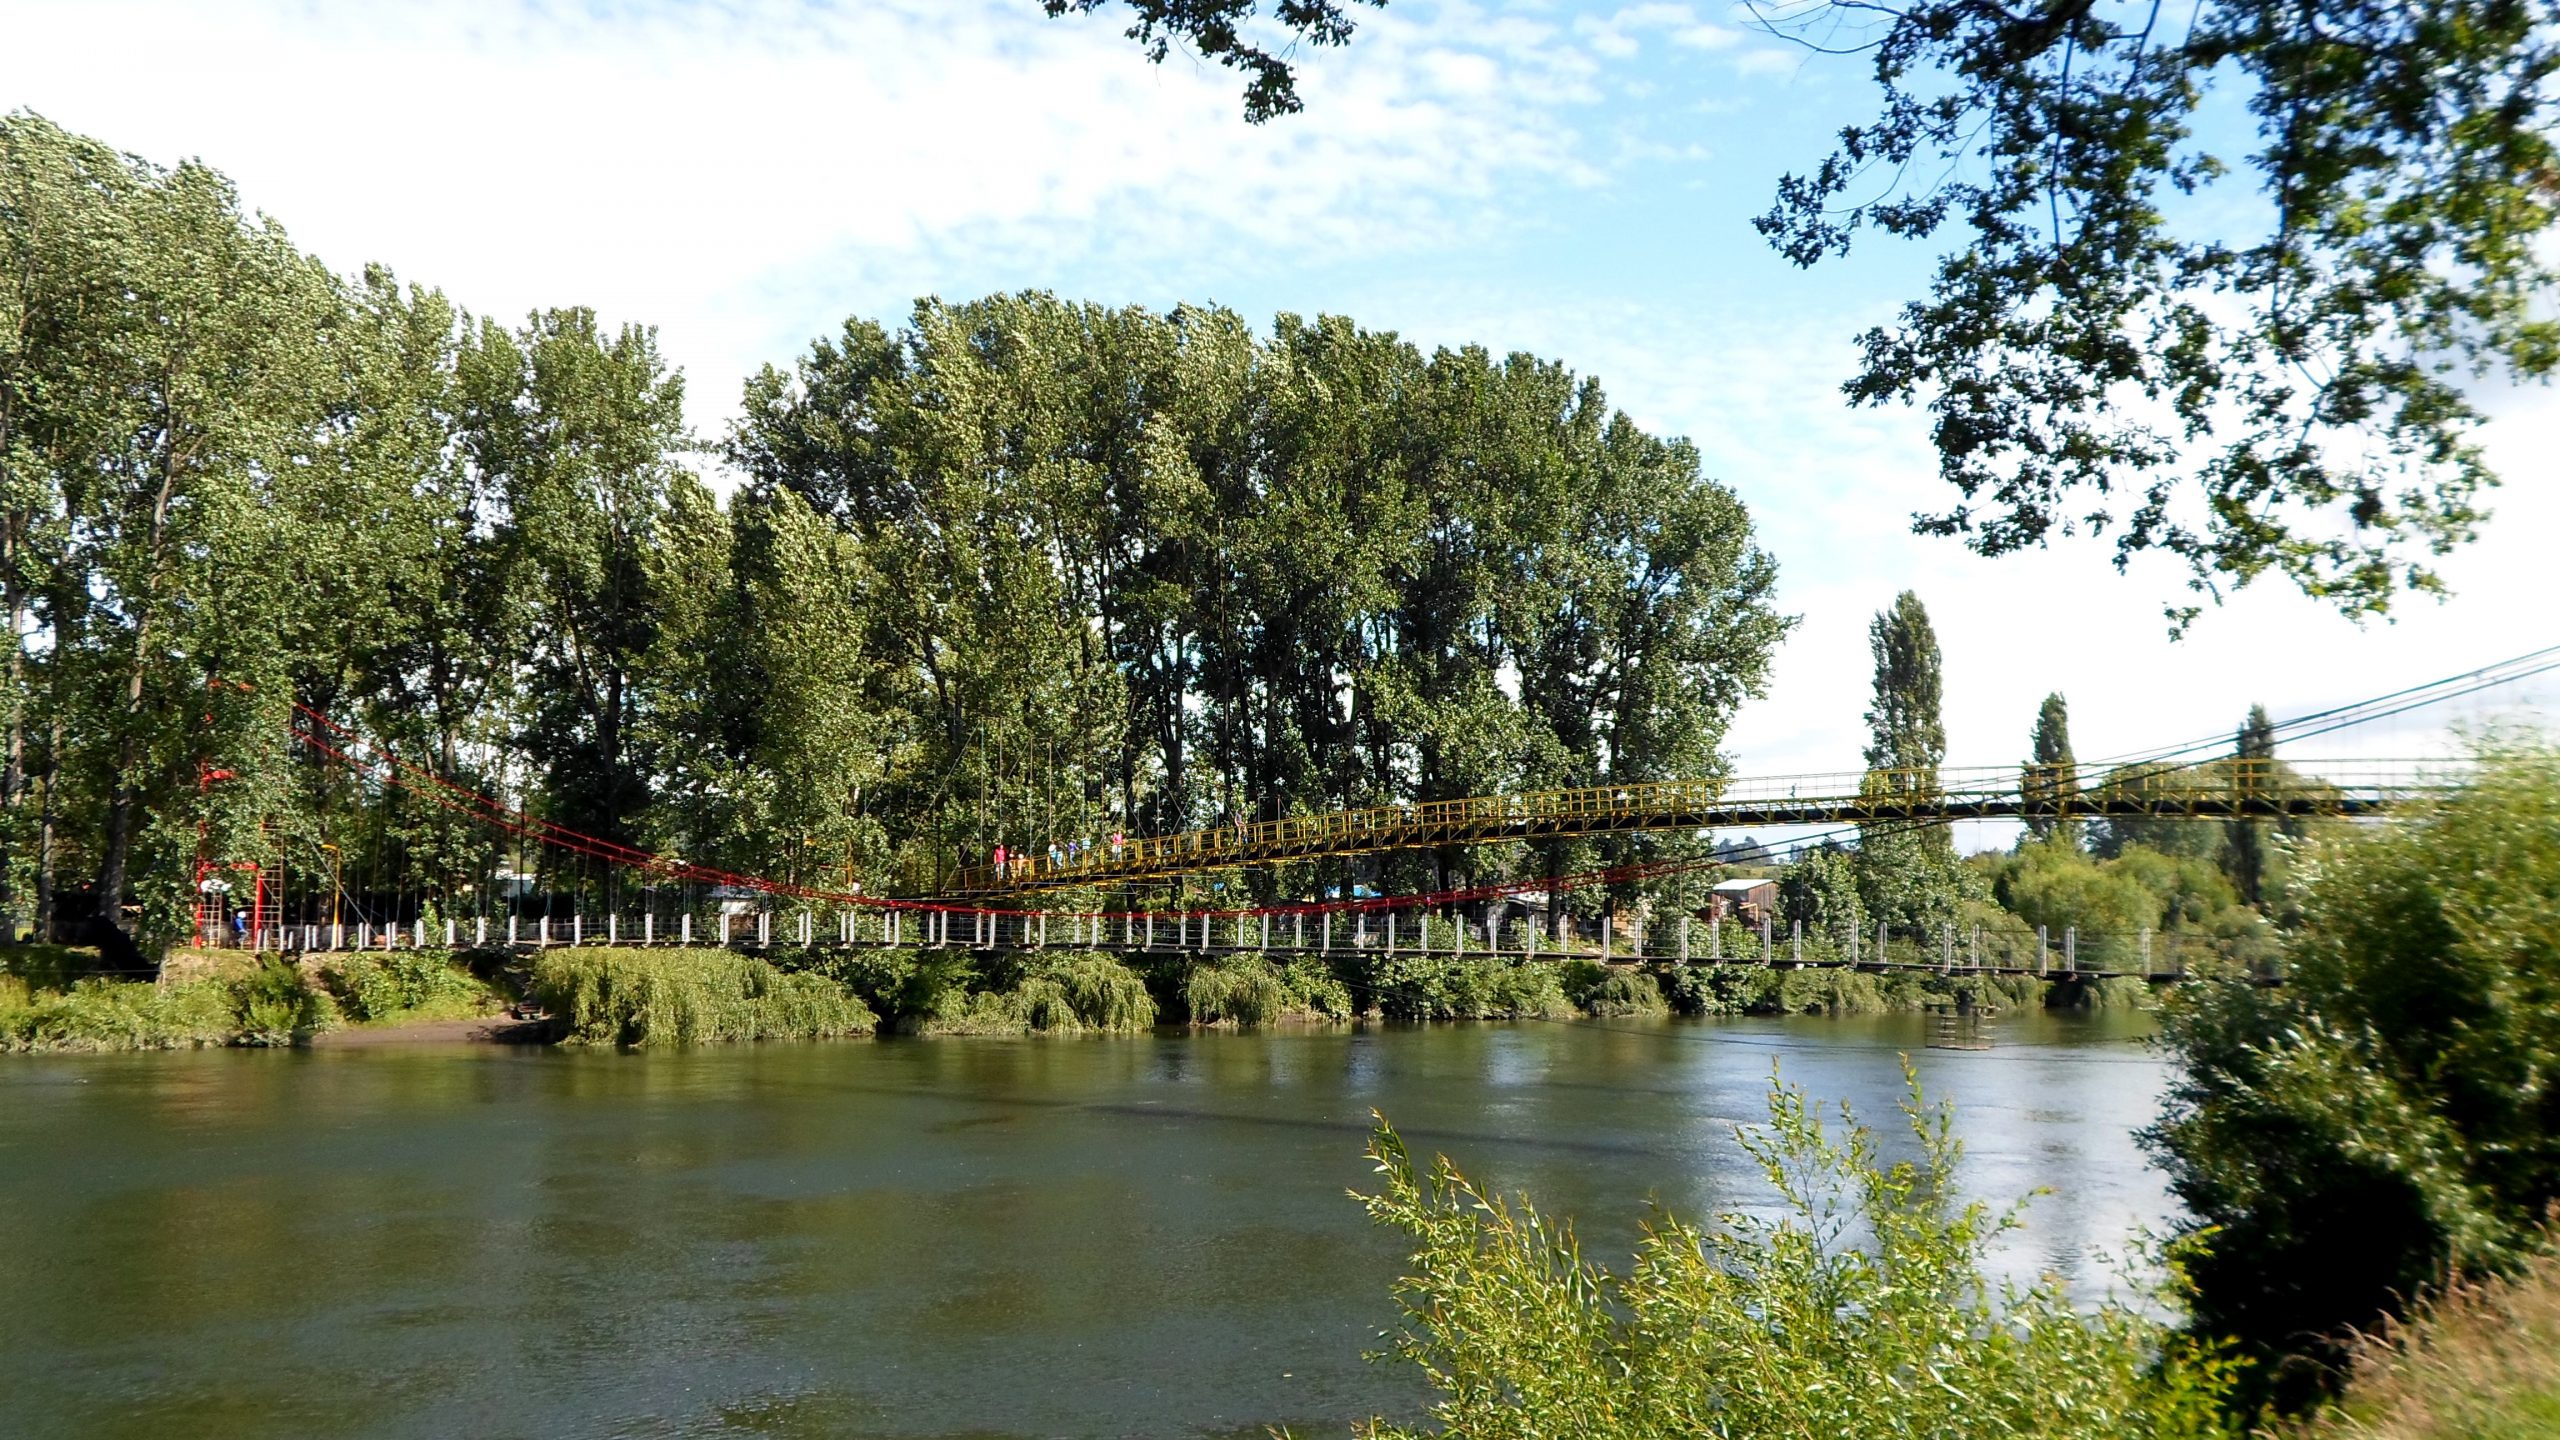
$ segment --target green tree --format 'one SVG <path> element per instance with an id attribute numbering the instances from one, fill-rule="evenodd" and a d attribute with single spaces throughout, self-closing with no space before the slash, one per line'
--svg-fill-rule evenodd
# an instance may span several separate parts
<path id="1" fill-rule="evenodd" d="M 47 654 L 28 666 L 29 630 L 12 633 L 12 752 L 24 756 L 26 716 L 46 715 L 39 885 L 47 888 L 63 830 L 93 865 L 99 915 L 126 938 L 164 942 L 187 924 L 196 854 L 255 861 L 266 848 L 259 823 L 279 802 L 285 779 L 280 734 L 294 538 L 284 521 L 311 466 L 333 384 L 325 337 L 342 309 L 339 287 L 269 223 L 250 219 L 223 177 L 197 164 L 164 171 L 23 115 L 2 121 L 13 346 L 6 363 L 7 529 L 15 624 L 40 628 Z"/>
<path id="2" fill-rule="evenodd" d="M 1946 745 L 1942 714 L 1942 664 L 1938 642 L 1924 604 L 1907 590 L 1871 622 L 1872 700 L 1866 715 L 1870 736 L 1865 753 L 1868 769 L 1863 791 L 1871 805 L 1891 816 L 1908 807 L 1925 804 L 1939 794 L 1938 770 Z M 1954 923 L 1973 890 L 1972 873 L 1956 860 L 1950 827 L 1941 823 L 1889 818 L 1862 826 L 1858 860 L 1859 882 L 1867 914 L 1895 928 L 1932 932 Z"/>
<path id="3" fill-rule="evenodd" d="M 2474 536 L 2492 474 L 2477 443 L 2476 384 L 2548 377 L 2560 359 L 2560 327 L 2536 307 L 2556 277 L 2543 237 L 2560 211 L 2552 136 L 2560 15 L 2547 0 L 2464 0 L 2428 7 L 2355 0 L 2206 0 L 2185 11 L 2074 0 L 2018 8 L 1959 1 L 1776 0 L 1753 7 L 1764 27 L 1823 53 L 1868 56 L 1883 104 L 1809 174 L 1784 176 L 1758 229 L 1802 267 L 1845 254 L 1861 230 L 1912 241 L 1953 234 L 1927 294 L 1861 337 L 1863 364 L 1843 390 L 1854 403 L 1927 402 L 1942 474 L 1959 499 L 1917 525 L 1997 556 L 2078 531 L 2114 532 L 2118 564 L 2154 548 L 2185 561 L 2195 590 L 2215 597 L 2271 571 L 2350 614 L 2382 613 L 2403 593 L 2441 590 L 2431 559 Z M 1257 0 L 1137 0 L 1137 35 L 1160 57 L 1169 38 L 1224 54 Z M 1271 17 L 1331 44 L 1350 38 L 1342 6 L 1278 0 Z M 1296 107 L 1284 56 L 1261 55 L 1247 109 L 1256 120 Z"/>
<path id="4" fill-rule="evenodd" d="M 2229 823 L 2225 850 L 2226 867 L 2242 901 L 2253 906 L 2264 904 L 2274 826 L 2266 822 L 2243 818 Z M 2235 753 L 2243 782 L 2254 779 L 2274 780 L 2275 729 L 2263 705 L 2254 705 L 2235 738 Z"/>
<path id="5" fill-rule="evenodd" d="M 2021 795 L 2030 802 L 2055 803 L 2078 792 L 2079 782 L 2069 734 L 2068 710 L 2063 696 L 2058 692 L 2049 694 L 2041 704 L 2031 735 L 2031 757 L 2021 774 Z M 2030 816 L 2025 827 L 2032 838 L 2042 840 L 2060 836 L 2069 844 L 2077 845 L 2079 823 L 2061 816 Z"/>
<path id="6" fill-rule="evenodd" d="M 533 701 L 528 740 L 538 758 L 553 819 L 625 843 L 634 837 L 650 799 L 650 782 L 631 746 L 645 698 L 641 681 L 658 623 L 649 565 L 684 445 L 681 377 L 668 372 L 651 331 L 634 325 L 608 335 L 590 310 L 537 312 L 518 333 L 485 322 L 460 358 L 471 460 L 494 492 L 498 516 L 494 541 L 513 601 L 515 632 Z"/>
<path id="7" fill-rule="evenodd" d="M 2271 990 L 2233 979 L 2180 991 L 2165 1031 L 2179 1070 L 2163 1120 L 2145 1136 L 2185 1206 L 2196 1331 L 2234 1338 L 2263 1362 L 2252 1397 L 2296 1408 L 2328 1387 L 2352 1326 L 2368 1330 L 2452 1273 L 2497 1270 L 2517 1260 L 2560 1191 L 2560 1120 L 2548 1078 L 2560 1069 L 2560 839 L 2560 755 L 2539 744 L 2487 751 L 2461 791 L 2432 810 L 2323 843 L 2287 954 L 2287 984 Z"/>

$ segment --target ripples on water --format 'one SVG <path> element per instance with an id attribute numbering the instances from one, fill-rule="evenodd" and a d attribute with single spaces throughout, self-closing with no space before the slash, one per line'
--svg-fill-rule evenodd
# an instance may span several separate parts
<path id="1" fill-rule="evenodd" d="M 1413 1378 L 1360 1360 L 1395 1314 L 1386 1292 L 1402 1253 L 1343 1193 L 1370 1180 L 1361 1151 L 1373 1108 L 1477 1178 L 1575 1216 L 1592 1255 L 1623 1256 L 1648 1198 L 1691 1217 L 1763 1198 L 1729 1131 L 1760 1116 L 1770 1070 L 1888 1125 L 1907 1049 L 1932 1094 L 1955 1102 L 1973 1189 L 2000 1200 L 2049 1187 L 1999 1258 L 2011 1276 L 2057 1271 L 2085 1296 L 2112 1283 L 2100 1256 L 2173 1213 L 2130 1135 L 2154 1113 L 2163 1078 L 2136 1016 L 2006 1017 L 1989 1053 L 1925 1051 L 1919 1018 L 1507 1025 L 1066 1039 L 905 1041 L 614 1055 L 462 1047 L 0 1060 L 0 1376 L 0 1430 L 32 1436 L 1094 1435 L 1345 1434 L 1351 1419 L 1420 1405 Z"/>

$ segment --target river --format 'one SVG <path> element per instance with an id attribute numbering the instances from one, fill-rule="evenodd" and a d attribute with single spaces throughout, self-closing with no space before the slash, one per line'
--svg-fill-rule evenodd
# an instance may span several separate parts
<path id="1" fill-rule="evenodd" d="M 1370 1180 L 1361 1150 L 1372 1109 L 1482 1179 L 1576 1216 L 1594 1255 L 1623 1257 L 1648 1197 L 1692 1216 L 1760 1197 L 1729 1130 L 1759 1116 L 1770 1070 L 1889 1122 L 1907 1049 L 1932 1094 L 1956 1103 L 1971 1189 L 1998 1198 L 2049 1187 L 1999 1258 L 2007 1273 L 2059 1272 L 2086 1296 L 2111 1283 L 2105 1256 L 2173 1211 L 2130 1134 L 2154 1114 L 2163 1078 L 2135 1016 L 2005 1017 L 1990 1052 L 1928 1051 L 1921 1018 L 1489 1025 L 1122 1037 L 772 1045 L 627 1055 L 473 1046 L 0 1059 L 0 1430 L 15 1436 L 1061 1436 L 1344 1435 L 1357 1417 L 1415 1414 L 1425 1396 L 1414 1377 L 1361 1359 L 1396 1316 L 1387 1291 L 1403 1253 L 1344 1193 Z"/>

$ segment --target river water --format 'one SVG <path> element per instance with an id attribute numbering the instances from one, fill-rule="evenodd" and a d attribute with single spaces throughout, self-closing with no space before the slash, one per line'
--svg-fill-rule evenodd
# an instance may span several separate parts
<path id="1" fill-rule="evenodd" d="M 2092 1296 L 2115 1274 L 2103 1257 L 2173 1210 L 2130 1135 L 2154 1113 L 2163 1080 L 2134 1016 L 2004 1017 L 1990 1052 L 1928 1051 L 1920 1018 L 1488 1025 L 1125 1037 L 772 1045 L 630 1055 L 461 1046 L 0 1060 L 0 1433 L 18 1436 L 1054 1436 L 1343 1435 L 1357 1417 L 1416 1414 L 1425 1397 L 1414 1377 L 1361 1359 L 1396 1316 L 1387 1291 L 1403 1253 L 1344 1193 L 1370 1179 L 1361 1151 L 1373 1108 L 1477 1177 L 1576 1216 L 1592 1254 L 1622 1258 L 1648 1198 L 1691 1216 L 1762 1198 L 1730 1135 L 1760 1114 L 1773 1061 L 1790 1080 L 1889 1122 L 1907 1050 L 1931 1093 L 1956 1103 L 1971 1189 L 2002 1199 L 2049 1187 L 1998 1262 L 2010 1274 L 2055 1271 Z"/>

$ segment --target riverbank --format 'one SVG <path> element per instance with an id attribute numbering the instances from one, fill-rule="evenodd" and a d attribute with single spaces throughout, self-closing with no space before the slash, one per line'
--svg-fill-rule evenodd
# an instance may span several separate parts
<path id="1" fill-rule="evenodd" d="M 1381 1020 L 1420 1022 L 1684 1015 L 1831 1015 L 1890 1013 L 1963 1003 L 1990 1011 L 2148 1006 L 2153 994 L 2135 981 L 2082 982 L 1737 965 L 1625 965 L 1440 954 L 1348 952 L 1329 960 L 1169 953 L 774 950 L 563 948 L 539 952 L 407 950 L 282 957 L 215 951 L 174 952 L 155 982 L 84 974 L 95 958 L 61 946 L 0 949 L 0 1051 L 85 1051 L 324 1043 L 343 1046 L 475 1039 L 633 1047 L 772 1039 L 849 1039 L 880 1035 L 1013 1035 L 1140 1031 L 1159 1025 L 1228 1028 Z M 528 1008 L 550 1018 L 532 1030 L 505 1018 Z"/>

